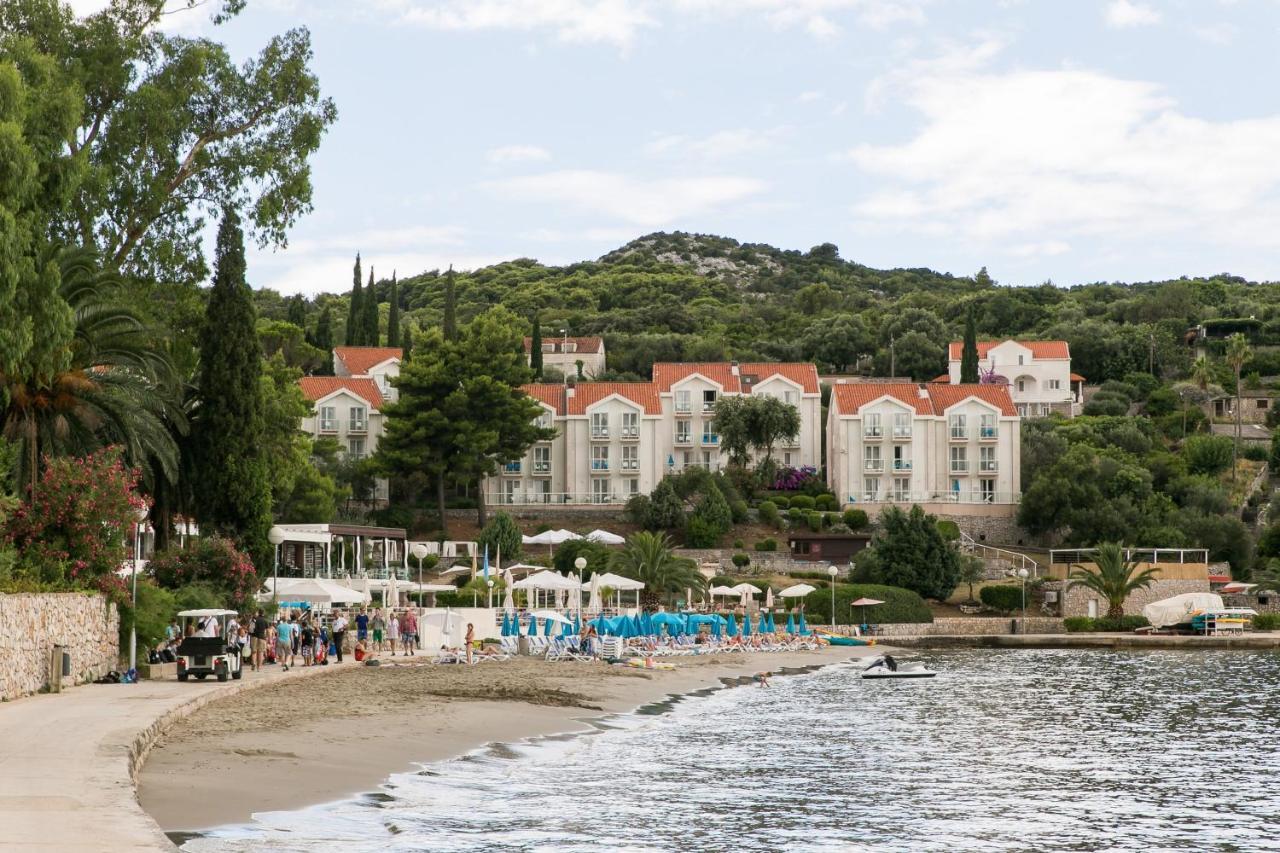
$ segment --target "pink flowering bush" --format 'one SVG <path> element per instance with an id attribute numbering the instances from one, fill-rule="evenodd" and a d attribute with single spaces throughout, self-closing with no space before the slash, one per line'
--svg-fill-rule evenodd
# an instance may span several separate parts
<path id="1" fill-rule="evenodd" d="M 200 539 L 186 549 L 168 551 L 158 555 L 150 562 L 149 567 L 159 585 L 171 589 L 195 586 L 207 587 L 225 598 L 225 605 L 239 609 L 249 604 L 259 585 L 257 574 L 250 558 L 229 540 L 215 537 Z"/>
<path id="2" fill-rule="evenodd" d="M 125 582 L 116 572 L 128 555 L 137 512 L 147 505 L 137 490 L 138 472 L 124 465 L 119 449 L 111 448 L 82 457 L 46 458 L 33 500 L 29 495 L 5 521 L 2 537 L 18 551 L 17 575 L 46 584 L 96 589 L 118 601 L 124 596 Z"/>
<path id="3" fill-rule="evenodd" d="M 786 491 L 798 491 L 804 489 L 811 483 L 817 480 L 817 469 L 811 466 L 805 466 L 797 468 L 785 467 L 778 470 L 773 486 L 773 490 Z"/>

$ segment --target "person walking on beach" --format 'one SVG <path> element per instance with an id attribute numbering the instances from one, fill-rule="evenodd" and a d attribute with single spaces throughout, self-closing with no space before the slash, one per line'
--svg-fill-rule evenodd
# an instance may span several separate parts
<path id="1" fill-rule="evenodd" d="M 770 686 L 769 679 L 772 674 L 771 671 L 758 672 L 754 677 L 754 679 L 762 689 Z"/>
<path id="2" fill-rule="evenodd" d="M 309 618 L 304 618 L 301 626 L 300 639 L 299 644 L 304 668 L 312 665 L 315 649 L 315 630 Z"/>
<path id="3" fill-rule="evenodd" d="M 399 636 L 399 621 L 393 610 L 389 616 L 388 629 L 388 640 L 392 656 L 396 656 L 396 649 Z"/>
<path id="4" fill-rule="evenodd" d="M 404 619 L 401 626 L 402 644 L 405 647 L 407 656 L 413 656 L 417 636 L 418 628 L 416 616 L 412 608 L 406 611 Z"/>
<path id="5" fill-rule="evenodd" d="M 345 614 L 340 612 L 334 621 L 333 626 L 333 638 L 336 654 L 336 659 L 339 664 L 343 661 L 343 644 L 348 624 Z"/>
<path id="6" fill-rule="evenodd" d="M 262 665 L 266 649 L 267 634 L 269 626 L 260 608 L 253 619 L 251 647 L 252 651 L 252 671 L 258 671 Z"/>
<path id="7" fill-rule="evenodd" d="M 386 626 L 386 621 L 382 609 L 375 611 L 371 621 L 371 625 L 373 649 L 377 651 L 382 651 L 382 647 Z"/>
<path id="8" fill-rule="evenodd" d="M 293 626 L 281 615 L 276 626 L 276 661 L 282 665 L 282 671 L 288 671 L 292 652 L 292 634 Z"/>
<path id="9" fill-rule="evenodd" d="M 473 623 L 468 623 L 466 628 L 465 641 L 467 664 L 473 663 L 473 650 L 475 645 L 474 628 Z"/>
<path id="10" fill-rule="evenodd" d="M 368 641 L 368 635 L 369 618 L 365 608 L 362 608 L 355 620 L 357 628 L 357 641 Z"/>

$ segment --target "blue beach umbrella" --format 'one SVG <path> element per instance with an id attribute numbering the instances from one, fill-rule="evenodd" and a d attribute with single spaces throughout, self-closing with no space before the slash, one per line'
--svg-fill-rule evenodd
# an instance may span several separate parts
<path id="1" fill-rule="evenodd" d="M 770 633 L 776 632 L 776 627 L 774 617 L 772 612 L 767 613 L 767 628 Z"/>
<path id="2" fill-rule="evenodd" d="M 651 613 L 645 612 L 641 618 L 643 634 L 647 636 L 655 634 L 655 629 Z"/>
<path id="3" fill-rule="evenodd" d="M 785 628 L 785 632 L 789 635 L 794 635 L 796 632 L 796 626 L 795 619 L 793 614 L 789 614 Z"/>
<path id="4" fill-rule="evenodd" d="M 712 620 L 711 625 L 711 635 L 716 638 L 720 638 L 722 634 L 721 620 L 718 617 Z"/>
<path id="5" fill-rule="evenodd" d="M 554 630 L 554 622 L 550 619 L 544 620 L 543 635 L 547 637 L 552 637 Z"/>
<path id="6" fill-rule="evenodd" d="M 572 628 L 575 635 L 580 635 L 582 632 L 581 628 L 581 624 L 579 616 L 575 613 L 573 620 Z"/>
<path id="7" fill-rule="evenodd" d="M 509 615 L 504 612 L 501 629 L 501 636 L 506 637 L 511 636 L 511 621 Z"/>
<path id="8" fill-rule="evenodd" d="M 728 617 L 727 621 L 726 632 L 728 637 L 732 638 L 738 636 L 738 627 L 735 615 L 731 613 Z"/>
<path id="9" fill-rule="evenodd" d="M 645 633 L 644 626 L 640 614 L 636 614 L 632 619 L 632 628 L 635 633 L 635 636 L 643 636 Z"/>
<path id="10" fill-rule="evenodd" d="M 742 627 L 742 637 L 750 636 L 752 633 L 751 621 L 749 615 L 744 615 Z"/>
<path id="11" fill-rule="evenodd" d="M 807 627 L 804 611 L 800 613 L 797 627 L 799 636 L 807 636 L 811 633 Z"/>
<path id="12" fill-rule="evenodd" d="M 763 634 L 768 631 L 768 623 L 766 614 L 762 612 L 759 616 L 757 626 L 757 632 Z"/>

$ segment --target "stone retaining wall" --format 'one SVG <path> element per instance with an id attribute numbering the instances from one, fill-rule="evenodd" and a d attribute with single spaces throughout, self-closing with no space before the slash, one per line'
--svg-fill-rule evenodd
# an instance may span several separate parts
<path id="1" fill-rule="evenodd" d="M 1125 601 L 1124 610 L 1125 615 L 1141 615 L 1143 607 L 1148 604 L 1185 593 L 1211 592 L 1207 580 L 1160 579 L 1155 581 L 1147 588 L 1134 591 Z M 1088 616 L 1088 602 L 1094 599 L 1097 603 L 1097 616 L 1105 616 L 1108 606 L 1105 600 L 1096 593 L 1082 586 L 1071 586 L 1063 592 L 1061 611 L 1064 617 Z"/>
<path id="2" fill-rule="evenodd" d="M 47 688 L 51 652 L 54 644 L 66 646 L 71 658 L 71 674 L 63 678 L 63 688 L 90 682 L 116 667 L 119 655 L 118 639 L 119 617 L 116 607 L 97 594 L 74 593 L 0 595 L 0 699 L 8 700 L 35 693 Z"/>
<path id="3" fill-rule="evenodd" d="M 936 619 L 930 623 L 896 623 L 875 625 L 876 637 L 883 640 L 905 637 L 938 636 L 977 636 L 1006 635 L 1015 633 L 1011 624 L 1018 621 L 1020 632 L 1022 620 L 1014 617 L 949 617 Z M 1065 632 L 1062 619 L 1047 617 L 1028 617 L 1025 621 L 1025 634 L 1056 634 Z M 837 626 L 836 633 L 847 635 L 851 633 L 851 626 Z"/>

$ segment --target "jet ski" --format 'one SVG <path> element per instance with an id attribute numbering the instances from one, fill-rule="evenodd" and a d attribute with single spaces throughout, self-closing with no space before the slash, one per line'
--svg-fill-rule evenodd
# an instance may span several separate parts
<path id="1" fill-rule="evenodd" d="M 915 662 L 900 662 L 888 654 L 874 657 L 861 673 L 862 679 L 913 678 L 930 678 L 936 676 L 936 672 L 928 669 L 922 664 Z"/>

